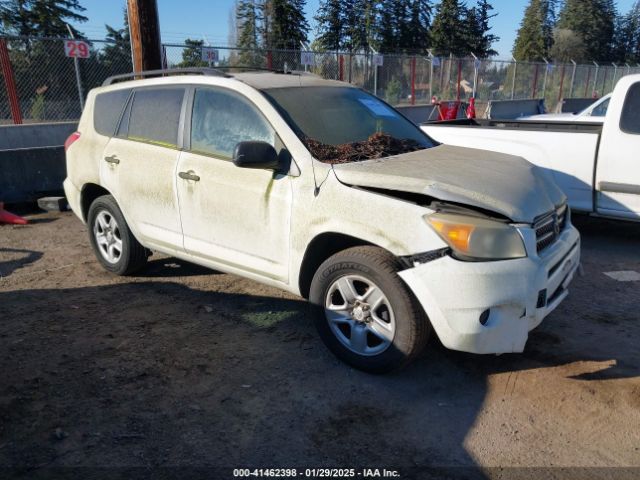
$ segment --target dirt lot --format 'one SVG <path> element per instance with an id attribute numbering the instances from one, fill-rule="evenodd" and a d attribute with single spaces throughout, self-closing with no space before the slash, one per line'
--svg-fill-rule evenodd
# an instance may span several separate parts
<path id="1" fill-rule="evenodd" d="M 640 227 L 585 219 L 575 221 L 583 234 L 584 277 L 575 279 L 569 299 L 532 334 L 524 355 L 480 356 L 449 352 L 432 340 L 430 351 L 419 361 L 398 375 L 373 376 L 358 372 L 337 361 L 318 340 L 302 300 L 259 284 L 154 255 L 148 269 L 135 278 L 116 278 L 103 271 L 92 255 L 84 226 L 71 214 L 31 214 L 32 225 L 0 227 L 0 469 L 28 478 L 56 467 L 180 467 L 170 470 L 182 477 L 193 467 L 203 467 L 209 478 L 230 478 L 234 467 L 363 467 L 397 469 L 406 478 L 510 478 L 529 474 L 536 478 L 640 478 L 640 282 L 618 282 L 602 272 L 640 269 Z M 600 470 L 557 467 L 637 467 Z M 555 467 L 542 475 L 539 470 L 512 467 Z"/>

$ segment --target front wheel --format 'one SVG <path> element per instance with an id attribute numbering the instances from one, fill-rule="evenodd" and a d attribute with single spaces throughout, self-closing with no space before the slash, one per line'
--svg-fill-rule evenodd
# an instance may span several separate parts
<path id="1" fill-rule="evenodd" d="M 313 279 L 310 292 L 310 301 L 316 308 L 316 326 L 323 341 L 337 357 L 359 369 L 374 373 L 382 373 L 401 368 L 412 360 L 421 352 L 427 341 L 430 331 L 430 324 L 416 299 L 397 274 L 399 267 L 397 260 L 391 254 L 380 248 L 367 246 L 350 248 L 332 256 L 321 265 Z"/>

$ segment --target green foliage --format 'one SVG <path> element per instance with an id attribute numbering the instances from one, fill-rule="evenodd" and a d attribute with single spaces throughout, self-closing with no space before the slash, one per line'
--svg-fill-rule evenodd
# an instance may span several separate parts
<path id="1" fill-rule="evenodd" d="M 464 21 L 465 8 L 460 0 L 442 0 L 440 4 L 436 7 L 436 12 L 433 23 L 431 32 L 432 40 L 432 46 L 435 52 L 439 54 L 452 54 L 456 56 L 464 56 L 469 54 L 467 28 Z"/>
<path id="2" fill-rule="evenodd" d="M 69 37 L 67 23 L 74 22 L 78 23 L 87 21 L 87 17 L 80 14 L 86 9 L 79 4 L 78 0 L 0 0 L 0 34 L 28 36 L 59 37 Z M 71 27 L 74 36 L 83 37 L 80 32 Z"/>
<path id="3" fill-rule="evenodd" d="M 392 105 L 397 105 L 400 99 L 402 88 L 400 81 L 394 76 L 387 84 L 385 92 L 385 101 Z"/>
<path id="4" fill-rule="evenodd" d="M 301 42 L 307 42 L 308 36 L 309 26 L 304 14 L 304 7 L 307 0 L 265 0 L 262 5 L 263 31 L 264 47 L 270 49 L 290 49 L 299 50 Z"/>
<path id="5" fill-rule="evenodd" d="M 35 97 L 30 110 L 30 117 L 32 120 L 39 121 L 44 119 L 45 109 L 45 99 L 44 92 L 38 92 Z"/>
<path id="6" fill-rule="evenodd" d="M 513 48 L 513 56 L 519 61 L 540 61 L 549 56 L 549 51 L 552 44 L 552 31 L 551 27 L 554 21 L 553 6 L 551 2 L 543 0 L 531 0 L 525 11 L 524 16 L 521 22 Z"/>
<path id="7" fill-rule="evenodd" d="M 259 42 L 259 23 L 260 17 L 259 12 L 260 6 L 253 0 L 242 0 L 237 4 L 236 19 L 238 27 L 238 33 L 237 46 L 243 50 L 239 53 L 237 63 L 243 66 L 256 66 L 259 61 L 257 51 L 260 47 Z"/>
<path id="8" fill-rule="evenodd" d="M 580 35 L 573 31 L 566 29 L 556 28 L 554 31 L 554 42 L 550 52 L 550 56 L 556 63 L 570 63 L 571 60 L 578 61 L 582 61 L 585 57 L 586 48 L 583 40 Z"/>
<path id="9" fill-rule="evenodd" d="M 331 50 L 338 51 L 343 45 L 343 38 L 345 34 L 344 17 L 342 13 L 342 0 L 325 0 L 321 2 L 315 19 L 318 25 L 318 34 L 316 40 L 318 47 L 325 50 Z"/>
<path id="10" fill-rule="evenodd" d="M 560 13 L 558 24 L 559 28 L 571 30 L 577 34 L 585 43 L 585 58 L 576 60 L 610 61 L 613 47 L 616 10 L 613 0 L 566 0 Z"/>
<path id="11" fill-rule="evenodd" d="M 208 63 L 202 60 L 202 48 L 204 45 L 204 40 L 185 39 L 185 47 L 182 52 L 182 61 L 177 66 L 181 68 L 196 67 L 204 67 L 208 66 Z"/>
<path id="12" fill-rule="evenodd" d="M 638 0 L 632 7 L 628 13 L 617 17 L 614 36 L 612 52 L 612 59 L 621 63 L 640 63 L 640 0 Z"/>
<path id="13" fill-rule="evenodd" d="M 481 58 L 487 58 L 498 54 L 492 47 L 493 43 L 499 41 L 499 37 L 493 34 L 489 33 L 491 29 L 490 23 L 490 19 L 498 15 L 492 14 L 493 8 L 491 4 L 486 0 L 478 0 L 476 7 L 467 9 L 465 17 L 466 17 L 465 23 L 467 26 L 467 48 L 477 56 Z"/>

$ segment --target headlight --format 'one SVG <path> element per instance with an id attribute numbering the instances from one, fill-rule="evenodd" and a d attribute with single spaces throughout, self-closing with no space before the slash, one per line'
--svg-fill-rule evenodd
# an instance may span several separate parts
<path id="1" fill-rule="evenodd" d="M 511 259 L 525 257 L 526 253 L 523 241 L 518 231 L 511 225 L 492 220 L 454 214 L 435 213 L 424 217 L 427 222 L 452 249 L 456 255 L 462 259 L 472 260 L 476 259 L 487 260 Z"/>

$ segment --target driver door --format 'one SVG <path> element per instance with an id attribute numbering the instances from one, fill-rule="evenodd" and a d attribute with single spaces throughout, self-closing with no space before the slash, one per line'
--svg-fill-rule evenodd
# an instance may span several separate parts
<path id="1" fill-rule="evenodd" d="M 177 187 L 185 250 L 192 255 L 237 269 L 286 282 L 288 278 L 290 215 L 292 200 L 292 188 L 289 176 L 270 171 L 236 167 L 231 160 L 237 142 L 252 140 L 266 141 L 277 148 L 279 140 L 274 130 L 255 106 L 242 95 L 224 88 L 204 87 L 194 89 L 192 106 L 187 116 L 191 119 L 185 131 L 185 145 L 189 147 L 179 155 Z"/>

